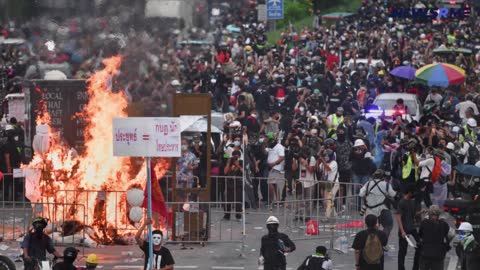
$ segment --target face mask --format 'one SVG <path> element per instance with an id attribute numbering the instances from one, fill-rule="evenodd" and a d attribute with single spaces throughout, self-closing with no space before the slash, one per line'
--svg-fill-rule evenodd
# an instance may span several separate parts
<path id="1" fill-rule="evenodd" d="M 467 237 L 469 233 L 464 231 L 459 231 L 458 234 L 458 238 L 461 242 L 462 241 Z"/>
<path id="2" fill-rule="evenodd" d="M 330 161 L 330 157 L 328 155 L 323 157 L 326 162 L 328 163 Z"/>
<path id="3" fill-rule="evenodd" d="M 340 87 L 342 85 L 340 84 L 342 83 L 338 82 L 337 81 L 336 86 Z"/>
<path id="4" fill-rule="evenodd" d="M 240 147 L 240 142 L 238 141 L 234 141 L 234 146 L 238 147 L 239 145 Z"/>
<path id="5" fill-rule="evenodd" d="M 152 241 L 153 245 L 157 245 L 157 246 L 161 244 L 162 240 L 162 235 L 158 234 L 153 234 L 152 237 Z"/>
<path id="6" fill-rule="evenodd" d="M 167 105 L 165 104 L 161 104 L 161 108 L 163 109 L 167 109 Z"/>
<path id="7" fill-rule="evenodd" d="M 258 142 L 261 143 L 263 143 L 264 142 L 264 138 L 259 138 Z"/>
<path id="8" fill-rule="evenodd" d="M 188 146 L 184 145 L 182 145 L 181 148 L 182 151 L 186 151 L 188 148 Z"/>
<path id="9" fill-rule="evenodd" d="M 300 112 L 304 112 L 305 108 L 304 107 L 300 107 L 299 110 Z"/>
<path id="10" fill-rule="evenodd" d="M 257 118 L 257 114 L 252 114 L 250 115 L 254 118 Z"/>
<path id="11" fill-rule="evenodd" d="M 331 49 L 330 54 L 335 54 L 335 52 L 336 51 L 332 50 Z"/>

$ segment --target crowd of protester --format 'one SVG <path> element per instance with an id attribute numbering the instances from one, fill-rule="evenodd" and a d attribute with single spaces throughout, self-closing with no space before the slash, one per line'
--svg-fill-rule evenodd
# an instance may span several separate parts
<path id="1" fill-rule="evenodd" d="M 130 102 L 131 113 L 146 116 L 169 116 L 172 96 L 176 93 L 210 94 L 213 111 L 224 113 L 223 136 L 214 145 L 212 155 L 213 177 L 251 175 L 254 199 L 248 205 L 253 208 L 262 204 L 274 207 L 294 197 L 303 199 L 294 218 L 308 220 L 316 208 L 323 208 L 326 220 L 337 214 L 335 205 L 345 203 L 344 196 L 361 196 L 356 204 L 361 212 L 377 216 L 389 236 L 393 221 L 390 209 L 397 206 L 399 224 L 410 225 L 402 216 L 422 207 L 443 206 L 446 199 L 461 196 L 458 183 L 461 178 L 453 168 L 461 164 L 480 166 L 480 156 L 477 144 L 480 98 L 478 91 L 480 67 L 480 34 L 477 30 L 480 22 L 476 16 L 438 20 L 390 17 L 391 9 L 433 7 L 437 1 L 369 1 L 365 0 L 353 15 L 327 23 L 317 14 L 312 26 L 296 29 L 292 26 L 282 32 L 278 41 L 273 44 L 267 42 L 268 24 L 257 21 L 255 1 L 237 1 L 221 12 L 209 29 L 191 28 L 174 31 L 157 23 L 138 25 L 138 20 L 126 6 L 119 5 L 98 16 L 86 15 L 53 20 L 45 16 L 19 25 L 3 23 L 0 33 L 5 38 L 24 38 L 24 44 L 2 48 L 2 87 L 9 92 L 21 92 L 20 80 L 41 78 L 48 68 L 60 69 L 70 78 L 85 79 L 101 65 L 101 60 L 115 54 L 123 55 L 122 71 L 116 77 L 115 83 L 124 90 Z M 465 83 L 441 88 L 428 86 L 392 76 L 388 71 L 403 65 L 417 68 L 440 61 L 454 64 L 466 70 Z M 182 156 L 177 163 L 178 185 L 189 188 L 197 184 L 204 185 L 206 153 L 201 134 L 191 140 L 182 139 Z M 364 112 L 376 106 L 372 102 L 382 93 L 407 93 L 416 95 L 422 105 L 420 118 L 416 120 L 401 113 L 392 117 L 366 117 Z M 241 183 L 217 180 L 213 185 L 212 200 L 235 202 L 235 218 L 241 219 Z M 469 48 L 472 52 L 440 54 L 433 52 L 438 48 Z M 401 98 L 392 109 L 409 111 Z M 189 40 L 201 41 L 202 46 L 182 44 Z M 231 205 L 227 205 L 224 219 L 230 219 Z M 311 203 L 313 199 L 322 199 L 323 203 L 318 205 Z M 384 197 L 391 197 L 391 205 L 385 205 Z M 402 226 L 401 235 L 412 233 Z M 406 252 L 406 242 L 401 242 L 402 253 Z M 402 202 L 396 205 L 400 194 L 404 194 Z M 412 205 L 404 200 L 414 200 Z"/>

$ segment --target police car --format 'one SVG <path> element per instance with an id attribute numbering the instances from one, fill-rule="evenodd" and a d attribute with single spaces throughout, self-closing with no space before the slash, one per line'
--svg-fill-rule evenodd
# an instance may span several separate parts
<path id="1" fill-rule="evenodd" d="M 410 121 L 419 121 L 421 117 L 421 104 L 416 95 L 412 94 L 402 93 L 385 93 L 377 96 L 373 103 L 374 106 L 367 107 L 364 111 L 364 114 L 366 118 L 372 117 L 376 119 L 383 118 L 388 121 L 394 121 L 396 116 L 402 116 L 402 119 L 406 119 Z M 398 99 L 402 99 L 406 109 L 394 109 Z"/>

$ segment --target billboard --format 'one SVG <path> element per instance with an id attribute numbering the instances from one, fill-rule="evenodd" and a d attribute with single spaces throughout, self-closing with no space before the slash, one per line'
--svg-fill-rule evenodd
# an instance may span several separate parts
<path id="1" fill-rule="evenodd" d="M 84 149 L 84 132 L 85 122 L 79 117 L 74 117 L 76 113 L 83 111 L 84 106 L 88 103 L 88 97 L 85 80 L 31 80 L 26 90 L 25 97 L 25 153 L 28 159 L 33 156 L 32 143 L 35 132 L 37 113 L 41 113 L 40 101 L 43 100 L 51 117 L 50 125 L 53 130 L 60 133 L 65 139 L 69 145 L 73 147 L 81 154 Z"/>

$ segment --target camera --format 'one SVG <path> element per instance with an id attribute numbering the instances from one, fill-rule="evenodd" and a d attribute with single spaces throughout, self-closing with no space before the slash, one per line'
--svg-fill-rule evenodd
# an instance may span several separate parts
<path id="1" fill-rule="evenodd" d="M 363 217 L 365 214 L 367 207 L 365 204 L 362 204 L 359 214 L 361 214 L 359 215 Z"/>

